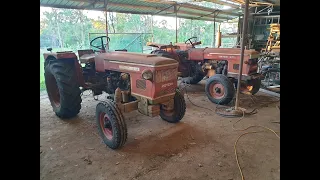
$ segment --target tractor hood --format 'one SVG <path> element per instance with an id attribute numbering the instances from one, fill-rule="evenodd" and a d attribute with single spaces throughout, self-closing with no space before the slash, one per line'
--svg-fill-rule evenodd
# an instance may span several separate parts
<path id="1" fill-rule="evenodd" d="M 155 66 L 166 65 L 171 64 L 175 64 L 178 62 L 175 60 L 170 58 L 160 57 L 156 55 L 150 54 L 146 54 L 129 52 L 113 51 L 115 52 L 110 52 L 102 53 L 96 56 L 96 64 L 98 60 L 99 61 L 103 60 L 108 61 L 115 61 L 127 63 L 131 63 L 144 65 Z"/>

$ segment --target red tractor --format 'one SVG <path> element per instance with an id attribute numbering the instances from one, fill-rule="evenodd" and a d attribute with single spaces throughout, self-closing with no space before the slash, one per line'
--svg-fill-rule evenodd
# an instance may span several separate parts
<path id="1" fill-rule="evenodd" d="M 67 118 L 71 118 L 77 115 L 81 108 L 81 93 L 86 90 L 91 90 L 94 96 L 99 95 L 105 92 L 109 95 L 107 99 L 98 103 L 96 107 L 96 120 L 98 131 L 104 142 L 107 146 L 113 149 L 119 148 L 126 142 L 127 136 L 127 127 L 124 119 L 123 114 L 137 109 L 142 114 L 152 117 L 159 115 L 164 120 L 170 123 L 177 123 L 184 117 L 186 106 L 184 97 L 177 87 L 177 72 L 178 64 L 176 60 L 149 54 L 130 53 L 123 50 L 105 52 L 106 46 L 110 39 L 105 36 L 101 36 L 92 40 L 90 44 L 92 49 L 78 51 L 79 61 L 76 54 L 70 51 L 60 52 L 51 52 L 52 48 L 48 48 L 49 53 L 44 53 L 45 63 L 45 80 L 48 96 L 54 111 L 57 116 L 63 119 Z"/>
<path id="2" fill-rule="evenodd" d="M 147 43 L 148 46 L 156 47 L 156 50 L 152 51 L 151 54 L 174 59 L 179 62 L 178 75 L 182 77 L 182 81 L 189 84 L 196 84 L 201 81 L 204 77 L 208 78 L 206 82 L 205 92 L 210 101 L 217 104 L 228 104 L 234 97 L 240 63 L 240 49 L 236 48 L 195 48 L 195 45 L 201 44 L 201 41 L 195 41 L 196 37 L 191 37 L 183 43 L 170 44 L 168 45 L 153 43 Z M 261 80 L 261 75 L 257 73 L 259 52 L 252 50 L 245 50 L 244 59 L 241 87 L 241 92 L 254 95 L 259 91 Z"/>

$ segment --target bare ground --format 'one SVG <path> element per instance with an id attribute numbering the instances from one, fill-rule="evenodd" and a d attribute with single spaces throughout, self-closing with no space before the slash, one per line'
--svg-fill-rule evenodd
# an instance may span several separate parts
<path id="1" fill-rule="evenodd" d="M 160 180 L 240 180 L 241 176 L 235 159 L 234 144 L 238 136 L 246 132 L 264 130 L 260 128 L 254 128 L 243 131 L 234 131 L 231 126 L 240 118 L 226 118 L 219 116 L 212 111 L 197 107 L 190 103 L 186 94 L 187 112 L 180 124 L 170 124 L 157 117 L 153 118 L 142 115 L 135 111 L 125 115 L 128 129 L 128 139 L 124 147 L 118 150 L 111 150 L 103 144 L 97 132 L 95 122 L 95 108 L 97 103 L 87 92 L 83 96 L 82 109 L 78 116 L 68 121 L 60 120 L 53 112 L 46 94 L 41 92 L 40 97 L 40 180 L 54 180 L 58 179 L 73 180 L 118 180 L 129 179 L 149 180 L 153 179 Z M 240 163 L 246 180 L 280 180 L 280 140 L 271 132 L 260 133 L 244 135 L 238 142 L 237 149 Z M 258 107 L 258 113 L 244 118 L 234 126 L 238 129 L 242 129 L 252 125 L 262 125 L 279 132 L 280 124 L 270 122 L 280 121 L 280 112 L 277 106 L 281 102 L 270 103 L 276 99 L 260 92 L 253 99 L 246 95 L 241 95 L 241 106 L 249 111 Z M 194 104 L 215 110 L 216 105 L 210 102 L 204 94 L 204 85 L 202 83 L 188 88 L 188 96 Z"/>

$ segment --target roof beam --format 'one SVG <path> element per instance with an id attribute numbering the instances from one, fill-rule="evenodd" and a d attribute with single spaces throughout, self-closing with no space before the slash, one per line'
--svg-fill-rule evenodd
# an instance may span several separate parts
<path id="1" fill-rule="evenodd" d="M 174 5 L 170 5 L 170 6 L 163 9 L 153 14 L 154 15 L 159 14 L 159 13 L 164 11 L 170 8 L 174 7 L 175 3 Z"/>
<path id="2" fill-rule="evenodd" d="M 229 7 L 237 9 L 238 7 L 239 9 L 239 5 L 234 4 L 229 2 L 218 0 L 205 0 L 203 1 L 211 2 L 216 4 L 229 6 Z"/>
<path id="3" fill-rule="evenodd" d="M 269 5 L 280 6 L 280 0 L 275 0 L 275 2 L 274 2 L 270 0 L 257 0 L 259 1 L 254 1 L 250 2 L 249 6 L 251 7 L 260 6 L 265 6 Z M 230 0 L 233 2 L 241 4 L 245 4 L 244 0 Z"/>
<path id="4" fill-rule="evenodd" d="M 109 8 L 124 7 L 135 9 L 136 8 L 142 9 L 150 11 L 155 11 L 160 10 L 162 9 L 148 6 L 146 6 L 130 5 L 126 4 L 114 3 L 109 2 L 111 3 L 108 4 Z M 179 10 L 178 11 L 179 14 L 192 15 L 205 17 L 209 17 L 214 18 L 214 15 L 209 15 L 198 13 L 191 12 L 187 11 Z M 163 12 L 171 13 L 175 13 L 173 9 L 169 9 L 162 11 Z M 225 19 L 233 19 L 231 18 L 222 18 Z M 159 13 L 160 16 L 163 13 Z M 210 12 L 213 12 L 214 10 L 213 11 L 211 10 Z M 238 17 L 238 16 L 239 15 L 235 16 Z M 221 14 L 222 10 L 220 13 Z"/>
<path id="5" fill-rule="evenodd" d="M 173 9 L 169 9 L 165 10 L 164 9 L 163 7 L 153 7 L 149 6 L 133 5 L 121 3 L 116 3 L 108 2 L 107 10 L 110 12 L 128 13 L 135 14 L 148 14 L 152 15 L 153 12 L 157 12 L 162 11 L 157 15 L 167 16 L 171 16 L 166 13 L 175 13 Z M 195 19 L 212 21 L 215 16 L 213 13 L 218 10 L 221 15 L 225 14 L 226 15 L 234 16 L 238 17 L 238 14 L 226 12 L 221 10 L 203 7 L 185 3 L 181 4 L 178 5 L 181 7 L 183 7 L 187 9 L 195 9 L 206 12 L 210 12 L 207 14 L 191 12 L 183 10 L 178 10 L 178 16 L 182 18 Z M 74 7 L 70 6 L 69 8 L 72 9 L 93 10 L 105 11 L 105 8 L 93 8 L 95 7 L 88 5 L 90 6 L 82 7 Z M 72 0 L 70 1 L 81 2 L 85 2 L 89 4 L 94 3 L 99 4 L 104 6 L 105 2 L 104 1 L 92 0 Z M 124 7 L 130 9 L 139 9 L 144 10 L 149 12 L 137 12 L 133 10 L 119 11 L 116 10 L 117 7 Z M 42 6 L 60 8 L 68 8 L 68 7 L 61 5 L 56 5 L 52 4 L 48 5 L 41 4 Z M 234 19 L 233 17 L 227 17 L 219 16 L 221 17 L 216 17 L 217 20 L 222 20 L 220 21 Z M 196 16 L 198 17 L 187 17 L 189 16 Z"/>
<path id="6" fill-rule="evenodd" d="M 190 19 L 197 20 L 204 20 L 204 19 L 212 21 L 215 19 L 211 17 L 189 17 Z M 224 21 L 234 19 L 232 18 L 228 18 L 230 19 L 224 18 L 222 18 L 216 17 L 216 20 L 220 21 Z M 179 14 L 179 13 L 178 11 L 178 16 L 182 16 L 187 17 L 192 15 L 184 14 Z"/>
<path id="7" fill-rule="evenodd" d="M 108 10 L 108 12 L 126 13 L 131 14 L 137 14 L 150 15 L 150 13 L 145 13 L 129 11 L 120 11 L 122 12 L 112 10 Z M 65 6 L 61 5 L 46 5 L 42 4 L 41 6 L 46 7 L 58 8 L 69 9 Z M 193 19 L 195 18 L 185 15 L 178 14 L 177 17 L 180 18 L 189 19 Z M 92 10 L 101 11 L 105 11 L 105 8 L 88 8 L 85 10 Z M 159 16 L 175 17 L 175 14 L 159 14 Z M 213 21 L 213 19 L 205 17 L 202 18 L 197 20 Z M 74 9 L 83 10 L 83 8 L 77 7 L 70 7 L 70 9 Z M 226 19 L 218 19 L 220 20 L 216 20 L 216 22 L 222 22 L 228 20 Z"/>
<path id="8" fill-rule="evenodd" d="M 200 6 L 187 3 L 183 3 L 181 4 L 180 5 L 180 6 L 186 8 L 199 10 L 201 11 L 212 12 L 216 10 L 219 10 L 217 9 L 204 7 Z M 238 18 L 239 14 L 238 13 L 234 13 L 229 11 L 224 10 L 220 10 L 220 14 L 224 14 L 233 16 L 237 16 Z"/>
<path id="9" fill-rule="evenodd" d="M 152 8 L 159 11 L 163 9 L 163 7 L 153 7 L 149 6 L 133 5 L 121 3 L 115 3 L 109 2 L 108 5 L 110 7 L 114 6 L 118 6 L 132 8 L 139 8 L 141 9 Z M 185 8 L 194 9 L 202 11 L 210 12 L 210 13 L 216 10 L 218 10 L 220 9 L 208 8 L 204 7 L 187 3 L 179 3 L 178 5 Z M 226 10 L 220 10 L 221 11 L 220 14 L 224 14 L 232 16 L 237 16 L 237 18 L 239 14 L 238 13 L 234 13 Z M 88 2 L 88 0 L 70 0 L 73 1 L 84 2 Z M 104 4 L 104 3 L 100 1 L 101 2 L 97 2 L 97 4 Z"/>
<path id="10" fill-rule="evenodd" d="M 86 10 L 90 10 L 101 11 L 105 11 L 105 10 L 104 8 L 100 8 L 86 7 L 87 8 L 81 7 L 67 7 L 64 5 L 60 5 L 46 4 L 42 4 L 39 6 L 45 7 L 58 8 L 67 9 L 71 9 Z"/>
<path id="11" fill-rule="evenodd" d="M 214 18 L 215 16 L 216 15 L 210 14 L 205 14 L 195 13 L 191 12 L 193 13 L 189 12 L 180 10 L 177 12 L 180 14 L 193 15 L 197 16 L 202 17 Z M 234 19 L 232 18 L 220 18 L 222 19 L 226 19 L 226 20 L 230 19 Z"/>

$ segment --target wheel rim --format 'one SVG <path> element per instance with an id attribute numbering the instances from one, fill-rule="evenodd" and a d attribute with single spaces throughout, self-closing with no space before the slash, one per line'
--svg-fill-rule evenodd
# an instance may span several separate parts
<path id="1" fill-rule="evenodd" d="M 56 107 L 60 106 L 60 96 L 59 89 L 57 85 L 57 82 L 54 76 L 52 75 L 46 80 L 47 84 L 47 91 L 50 98 Z"/>
<path id="2" fill-rule="evenodd" d="M 171 108 L 163 104 L 161 104 L 160 109 L 162 111 L 163 115 L 167 116 L 168 117 L 174 116 L 176 114 L 177 108 L 180 108 L 178 107 L 177 107 L 175 99 L 173 101 L 174 105 L 173 103 L 173 108 Z"/>
<path id="3" fill-rule="evenodd" d="M 108 140 L 112 140 L 113 136 L 113 134 L 111 122 L 109 119 L 109 118 L 106 113 L 100 113 L 99 118 L 100 126 L 102 130 L 104 135 Z"/>
<path id="4" fill-rule="evenodd" d="M 211 84 L 209 88 L 210 90 L 210 95 L 215 99 L 220 99 L 224 97 L 225 92 L 224 87 L 223 85 L 219 83 L 214 83 L 216 84 Z"/>
<path id="5" fill-rule="evenodd" d="M 171 110 L 166 110 L 164 105 L 161 105 L 161 109 L 164 115 L 169 117 L 174 115 L 175 113 L 175 108 Z"/>

